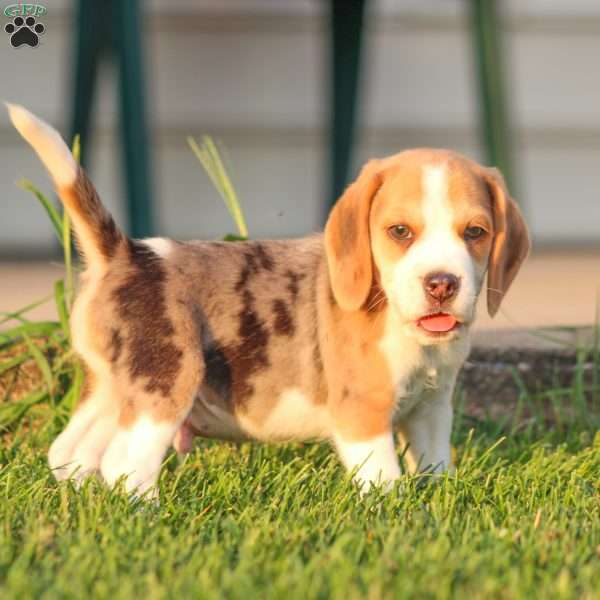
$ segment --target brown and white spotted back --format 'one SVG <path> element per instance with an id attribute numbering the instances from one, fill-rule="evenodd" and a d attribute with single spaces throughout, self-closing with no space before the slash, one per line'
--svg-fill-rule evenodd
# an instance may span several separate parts
<path id="1" fill-rule="evenodd" d="M 237 243 L 203 243 L 173 244 L 172 253 L 165 261 L 171 282 L 169 292 L 173 305 L 194 317 L 196 332 L 205 366 L 204 380 L 188 420 L 197 432 L 206 436 L 232 438 L 286 439 L 327 436 L 329 430 L 326 408 L 326 392 L 317 331 L 316 278 L 324 270 L 322 237 L 316 236 L 305 240 Z"/>

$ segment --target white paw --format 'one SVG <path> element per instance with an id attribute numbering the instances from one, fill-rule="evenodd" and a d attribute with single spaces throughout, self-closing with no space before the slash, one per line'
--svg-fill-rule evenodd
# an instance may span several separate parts
<path id="1" fill-rule="evenodd" d="M 103 455 L 115 431 L 117 418 L 106 416 L 99 418 L 85 429 L 78 432 L 78 436 L 73 436 L 73 428 L 69 427 L 55 440 L 50 449 L 48 457 L 49 464 L 58 480 L 70 478 L 80 481 L 90 474 L 98 470 Z"/>
<path id="2" fill-rule="evenodd" d="M 384 491 L 390 491 L 393 487 L 395 481 L 399 478 L 401 474 L 397 455 L 395 450 L 393 436 L 387 433 L 368 440 L 357 442 L 344 440 L 340 437 L 335 437 L 335 442 L 342 461 L 349 470 L 354 472 L 354 480 L 359 487 L 361 494 L 368 492 L 372 486 L 381 486 Z"/>
<path id="3" fill-rule="evenodd" d="M 126 491 L 139 496 L 156 497 L 158 493 L 156 486 L 163 458 L 173 439 L 178 428 L 179 424 L 163 423 L 156 423 L 146 418 L 141 418 L 129 429 L 119 429 L 109 445 L 101 460 L 101 473 L 107 484 L 113 486 L 123 477 Z"/>
<path id="4" fill-rule="evenodd" d="M 86 457 L 76 457 L 77 448 L 81 444 L 85 444 L 89 434 L 96 429 L 96 421 L 100 420 L 100 424 L 104 421 L 99 411 L 98 402 L 93 398 L 89 398 L 74 414 L 66 427 L 51 445 L 48 455 L 49 465 L 58 481 L 71 477 L 77 469 L 88 468 Z"/>

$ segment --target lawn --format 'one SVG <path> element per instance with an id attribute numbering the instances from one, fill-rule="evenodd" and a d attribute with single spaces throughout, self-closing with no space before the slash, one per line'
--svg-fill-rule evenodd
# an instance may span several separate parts
<path id="1" fill-rule="evenodd" d="M 133 598 L 497 598 L 600 598 L 600 434 L 594 433 L 599 422 L 576 416 L 559 427 L 535 417 L 521 423 L 477 421 L 459 413 L 454 437 L 458 467 L 456 475 L 432 483 L 424 478 L 407 478 L 400 489 L 383 497 L 375 491 L 361 501 L 330 449 L 323 444 L 278 446 L 205 442 L 180 463 L 174 454 L 167 460 L 161 479 L 160 506 L 128 500 L 122 492 L 106 490 L 100 482 L 90 478 L 81 490 L 54 481 L 45 461 L 46 448 L 65 421 L 61 411 L 48 406 L 43 412 L 48 417 L 30 427 L 24 419 L 18 429 L 4 436 L 0 456 L 0 521 L 0 594 L 1 598 L 58 597 Z"/>

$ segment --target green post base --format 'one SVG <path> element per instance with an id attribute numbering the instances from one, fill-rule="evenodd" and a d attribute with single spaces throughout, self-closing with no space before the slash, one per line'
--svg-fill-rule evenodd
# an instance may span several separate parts
<path id="1" fill-rule="evenodd" d="M 357 101 L 360 72 L 360 63 L 365 0 L 331 0 L 332 72 L 330 132 L 330 200 L 331 206 L 338 199 L 348 182 L 348 176 L 355 137 L 355 128 Z"/>

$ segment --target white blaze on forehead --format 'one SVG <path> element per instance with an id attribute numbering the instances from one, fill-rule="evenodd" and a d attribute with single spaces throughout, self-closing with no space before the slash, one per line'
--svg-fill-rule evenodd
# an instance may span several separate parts
<path id="1" fill-rule="evenodd" d="M 408 251 L 405 257 L 398 266 L 402 271 L 402 277 L 407 277 L 409 271 L 414 279 L 421 279 L 433 271 L 443 271 L 453 273 L 459 276 L 464 268 L 464 256 L 468 254 L 463 242 L 458 237 L 455 230 L 453 209 L 449 199 L 447 170 L 445 165 L 429 166 L 423 167 L 422 176 L 422 184 L 423 194 L 421 208 L 423 220 L 423 230 Z"/>
<path id="2" fill-rule="evenodd" d="M 454 274 L 461 279 L 461 283 L 471 290 L 474 277 L 473 261 L 464 241 L 458 234 L 456 227 L 454 210 L 449 197 L 449 184 L 448 171 L 446 165 L 424 167 L 423 173 L 423 188 L 424 192 L 423 205 L 424 230 L 422 239 L 415 244 L 420 252 L 424 270 L 420 275 L 425 276 L 429 273 L 437 270 Z"/>
<path id="3" fill-rule="evenodd" d="M 431 272 L 440 271 L 451 273 L 461 278 L 471 277 L 473 272 L 471 258 L 464 241 L 459 237 L 456 227 L 454 210 L 449 197 L 449 185 L 447 167 L 443 165 L 423 167 L 423 195 L 422 208 L 424 229 L 421 235 L 407 253 L 407 258 L 413 262 L 413 268 L 417 271 L 416 275 L 422 279 Z"/>
<path id="4" fill-rule="evenodd" d="M 420 279 L 435 271 L 448 272 L 458 277 L 462 283 L 453 305 L 459 314 L 471 313 L 475 298 L 475 275 L 473 261 L 464 241 L 457 233 L 454 210 L 449 197 L 449 181 L 447 165 L 426 166 L 423 170 L 423 187 L 424 193 L 423 204 L 424 230 L 422 238 L 415 245 L 418 275 Z"/>
<path id="5" fill-rule="evenodd" d="M 423 217 L 425 228 L 425 235 L 432 234 L 439 234 L 445 232 L 450 233 L 453 229 L 453 211 L 448 196 L 448 182 L 447 171 L 444 165 L 428 166 L 423 169 Z"/>

